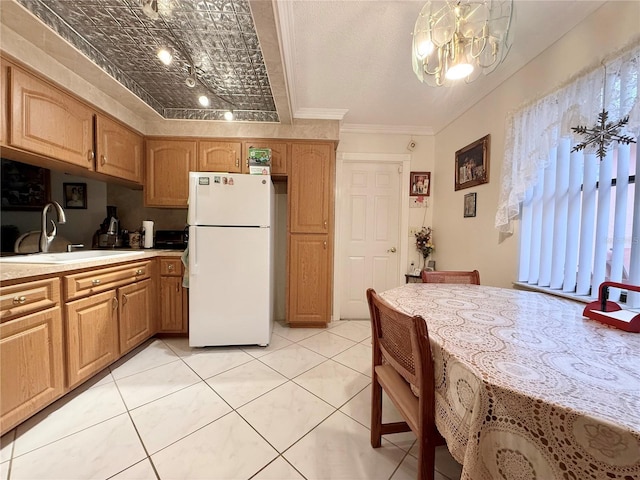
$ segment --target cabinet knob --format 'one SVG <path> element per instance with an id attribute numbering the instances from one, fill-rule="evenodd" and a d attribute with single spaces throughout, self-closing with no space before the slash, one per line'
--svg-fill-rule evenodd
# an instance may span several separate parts
<path id="1" fill-rule="evenodd" d="M 169 264 L 168 266 L 168 270 L 171 271 L 175 270 L 174 269 L 174 265 L 173 264 Z"/>
<path id="2" fill-rule="evenodd" d="M 99 285 L 100 285 L 101 281 L 100 279 L 96 279 L 92 280 L 92 285 L 96 286 Z"/>
<path id="3" fill-rule="evenodd" d="M 327 247 L 327 241 L 323 241 L 323 246 L 325 250 Z"/>
<path id="4" fill-rule="evenodd" d="M 123 306 L 127 303 L 128 299 L 126 294 L 123 294 L 122 297 L 122 304 Z"/>
<path id="5" fill-rule="evenodd" d="M 13 304 L 16 305 L 21 305 L 25 303 L 26 301 L 26 297 L 24 296 L 20 296 L 18 297 L 14 297 L 13 300 Z"/>
<path id="6" fill-rule="evenodd" d="M 240 163 L 240 161 L 238 157 L 237 157 L 235 162 L 235 166 L 238 167 L 239 167 Z"/>
<path id="7" fill-rule="evenodd" d="M 137 270 L 136 270 L 135 274 L 136 276 L 143 275 L 145 273 L 144 269 L 139 269 Z"/>
<path id="8" fill-rule="evenodd" d="M 101 165 L 105 165 L 107 162 L 107 160 L 105 156 L 103 155 L 101 155 Z"/>
<path id="9" fill-rule="evenodd" d="M 325 220 L 323 223 L 325 230 L 327 227 L 327 223 L 329 223 Z"/>
<path id="10" fill-rule="evenodd" d="M 118 308 L 118 301 L 117 297 L 114 296 L 112 299 L 112 309 L 114 310 Z"/>
<path id="11" fill-rule="evenodd" d="M 89 150 L 88 155 L 88 162 L 92 162 L 95 158 L 95 152 L 93 150 Z"/>

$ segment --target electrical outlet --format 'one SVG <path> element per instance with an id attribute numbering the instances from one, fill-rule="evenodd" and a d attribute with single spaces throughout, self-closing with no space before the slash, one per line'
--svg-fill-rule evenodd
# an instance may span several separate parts
<path id="1" fill-rule="evenodd" d="M 414 236 L 420 231 L 420 227 L 409 227 L 409 236 Z"/>

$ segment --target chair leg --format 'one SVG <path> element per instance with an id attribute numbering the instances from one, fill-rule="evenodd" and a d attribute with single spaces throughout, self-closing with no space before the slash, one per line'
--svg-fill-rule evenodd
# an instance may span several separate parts
<path id="1" fill-rule="evenodd" d="M 371 445 L 373 448 L 377 448 L 381 446 L 382 427 L 382 388 L 378 381 L 377 376 L 374 371 L 371 386 L 372 390 L 371 415 Z"/>
<path id="2" fill-rule="evenodd" d="M 418 480 L 434 480 L 435 458 L 435 445 L 431 442 L 426 442 L 424 438 L 419 440 L 418 465 Z"/>

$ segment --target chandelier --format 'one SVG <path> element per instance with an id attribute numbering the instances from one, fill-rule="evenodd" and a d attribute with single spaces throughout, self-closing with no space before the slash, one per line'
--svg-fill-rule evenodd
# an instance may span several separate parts
<path id="1" fill-rule="evenodd" d="M 465 83 L 470 83 L 481 75 L 490 73 L 505 59 L 510 47 L 509 31 L 512 15 L 512 0 L 443 0 L 426 2 L 416 21 L 413 34 L 412 62 L 414 72 L 420 81 L 431 86 L 450 86 L 458 80 L 464 79 Z"/>

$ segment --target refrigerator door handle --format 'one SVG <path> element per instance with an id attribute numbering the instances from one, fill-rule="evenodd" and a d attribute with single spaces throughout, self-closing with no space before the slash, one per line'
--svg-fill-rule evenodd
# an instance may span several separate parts
<path id="1" fill-rule="evenodd" d="M 196 239 L 198 235 L 194 230 L 193 235 L 190 235 L 189 242 L 189 257 L 190 255 L 189 264 L 189 275 L 194 276 L 198 274 L 198 254 L 197 241 Z"/>
<path id="2" fill-rule="evenodd" d="M 188 199 L 189 207 L 188 211 L 190 214 L 187 222 L 191 225 L 196 225 L 197 223 L 196 219 L 198 210 L 197 207 L 197 201 L 198 197 L 197 190 L 198 180 L 197 175 L 190 175 L 191 184 L 190 189 L 190 194 Z"/>

